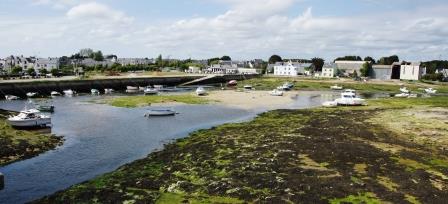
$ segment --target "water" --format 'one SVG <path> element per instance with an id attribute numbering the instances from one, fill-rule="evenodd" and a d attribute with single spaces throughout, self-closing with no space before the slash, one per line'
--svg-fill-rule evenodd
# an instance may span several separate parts
<path id="1" fill-rule="evenodd" d="M 164 144 L 174 139 L 187 136 L 189 132 L 229 122 L 236 122 L 248 120 L 268 109 L 261 109 L 250 111 L 225 107 L 217 105 L 182 105 L 173 107 L 179 114 L 174 117 L 150 118 L 143 118 L 146 108 L 127 109 L 112 107 L 107 105 L 95 104 L 85 102 L 103 96 L 80 96 L 82 97 L 66 98 L 62 97 L 50 100 L 52 104 L 57 108 L 52 117 L 53 124 L 52 133 L 64 136 L 65 140 L 63 146 L 30 159 L 19 162 L 0 168 L 0 172 L 5 173 L 5 189 L 0 192 L 0 203 L 24 203 L 53 193 L 101 174 L 112 171 L 122 165 L 146 156 L 150 152 L 161 148 Z M 325 99 L 320 92 L 301 93 L 292 104 L 285 104 L 284 108 L 306 108 L 320 105 Z M 24 107 L 25 101 L 0 101 L 0 109 L 20 110 Z"/>

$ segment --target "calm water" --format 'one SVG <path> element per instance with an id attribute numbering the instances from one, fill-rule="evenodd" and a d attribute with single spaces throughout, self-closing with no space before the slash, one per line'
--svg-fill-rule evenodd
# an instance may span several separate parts
<path id="1" fill-rule="evenodd" d="M 112 171 L 122 165 L 143 157 L 162 146 L 173 139 L 184 137 L 194 130 L 206 128 L 225 123 L 249 120 L 266 109 L 250 111 L 228 108 L 216 105 L 183 105 L 173 107 L 179 114 L 174 117 L 156 118 L 144 118 L 143 115 L 148 108 L 137 108 L 133 109 L 119 108 L 85 102 L 99 97 L 85 96 L 80 97 L 51 99 L 51 103 L 57 108 L 52 117 L 53 124 L 52 133 L 58 135 L 63 135 L 66 140 L 63 145 L 55 150 L 47 152 L 39 156 L 0 168 L 0 172 L 5 173 L 5 189 L 0 192 L 0 203 L 21 203 L 33 200 L 66 188 L 104 173 Z M 285 104 L 284 108 L 306 108 L 320 105 L 328 96 L 313 92 L 301 93 L 292 104 Z M 14 101 L 10 102 L 0 101 L 0 109 L 21 110 L 24 106 L 25 101 Z"/>

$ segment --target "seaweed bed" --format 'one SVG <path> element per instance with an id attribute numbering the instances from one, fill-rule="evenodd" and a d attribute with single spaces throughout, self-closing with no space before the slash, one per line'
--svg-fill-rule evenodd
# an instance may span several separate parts
<path id="1" fill-rule="evenodd" d="M 12 114 L 12 112 L 0 110 L 0 166 L 3 166 L 13 162 L 30 158 L 38 155 L 42 153 L 55 148 L 63 143 L 63 137 L 42 133 L 36 130 L 31 131 L 23 130 L 17 130 L 11 127 L 6 120 L 7 116 Z"/>
<path id="2" fill-rule="evenodd" d="M 163 150 L 151 153 L 148 157 L 123 166 L 112 172 L 33 202 L 36 203 L 243 203 L 247 202 L 264 203 L 379 203 L 387 202 L 398 203 L 442 203 L 448 201 L 448 154 L 445 149 L 433 148 L 407 140 L 405 136 L 389 130 L 378 123 L 374 123 L 371 119 L 382 113 L 383 109 L 341 109 L 279 110 L 263 113 L 250 122 L 223 125 L 207 130 L 196 131 L 188 137 L 166 145 Z"/>

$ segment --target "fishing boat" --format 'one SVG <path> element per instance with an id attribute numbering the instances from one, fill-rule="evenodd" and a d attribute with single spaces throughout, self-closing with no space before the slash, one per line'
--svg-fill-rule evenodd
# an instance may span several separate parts
<path id="1" fill-rule="evenodd" d="M 53 105 L 41 105 L 37 107 L 37 111 L 38 110 L 42 112 L 48 112 L 53 113 L 55 108 Z"/>
<path id="2" fill-rule="evenodd" d="M 11 95 L 5 95 L 5 99 L 10 101 L 11 100 L 18 100 L 21 99 L 17 96 Z"/>
<path id="3" fill-rule="evenodd" d="M 61 96 L 61 93 L 56 91 L 53 91 L 49 94 L 54 97 L 55 96 Z"/>
<path id="4" fill-rule="evenodd" d="M 365 100 L 356 96 L 356 91 L 352 89 L 347 89 L 342 93 L 341 94 L 341 98 L 336 99 L 335 102 L 338 104 L 336 105 L 349 106 L 358 106 L 363 105 L 365 104 Z"/>
<path id="5" fill-rule="evenodd" d="M 63 91 L 64 95 L 69 96 L 73 96 L 75 93 L 76 92 L 70 89 L 66 90 Z"/>
<path id="6" fill-rule="evenodd" d="M 144 94 L 151 95 L 158 94 L 159 90 L 154 88 L 152 88 L 148 86 L 148 88 L 147 86 L 144 90 Z"/>
<path id="7" fill-rule="evenodd" d="M 330 87 L 330 89 L 335 90 L 343 90 L 343 87 L 342 86 L 338 86 L 337 84 L 335 85 Z"/>
<path id="8" fill-rule="evenodd" d="M 177 113 L 173 110 L 169 109 L 153 109 L 155 110 L 150 110 L 146 113 L 145 114 L 144 116 L 146 117 L 157 116 L 175 116 L 176 114 Z"/>
<path id="9" fill-rule="evenodd" d="M 199 87 L 196 89 L 196 93 L 198 96 L 202 96 L 207 94 L 207 91 L 203 88 L 205 87 Z"/>
<path id="10" fill-rule="evenodd" d="M 18 115 L 9 117 L 8 120 L 11 126 L 16 127 L 23 127 L 21 128 L 30 127 L 43 127 L 51 124 L 51 117 L 46 115 L 40 114 L 40 111 L 36 109 L 32 109 L 28 110 L 25 110 L 21 111 Z"/>
<path id="11" fill-rule="evenodd" d="M 269 95 L 274 96 L 283 96 L 284 92 L 280 90 L 276 89 L 275 89 L 269 93 L 271 94 Z"/>
<path id="12" fill-rule="evenodd" d="M 410 93 L 410 89 L 409 91 L 406 87 L 401 87 L 400 90 L 401 93 Z"/>
<path id="13" fill-rule="evenodd" d="M 98 89 L 91 89 L 91 94 L 94 95 L 99 95 L 100 93 Z"/>
<path id="14" fill-rule="evenodd" d="M 252 90 L 253 86 L 252 88 L 252 85 L 244 85 L 244 89 L 247 90 Z"/>
<path id="15" fill-rule="evenodd" d="M 239 83 L 235 80 L 232 80 L 228 82 L 227 85 L 230 86 L 235 86 Z"/>
<path id="16" fill-rule="evenodd" d="M 37 96 L 39 94 L 35 92 L 29 92 L 25 95 L 29 98 L 32 98 Z"/>
<path id="17" fill-rule="evenodd" d="M 425 93 L 430 94 L 436 94 L 437 90 L 436 90 L 432 88 L 428 88 L 424 89 Z"/>
<path id="18" fill-rule="evenodd" d="M 113 89 L 108 88 L 104 89 L 105 94 L 110 94 L 114 92 L 114 89 Z"/>

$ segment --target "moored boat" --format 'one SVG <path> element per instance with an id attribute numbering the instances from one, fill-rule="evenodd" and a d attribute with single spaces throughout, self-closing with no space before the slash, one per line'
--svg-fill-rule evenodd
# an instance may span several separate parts
<path id="1" fill-rule="evenodd" d="M 61 93 L 60 93 L 56 91 L 53 91 L 49 94 L 52 96 L 61 96 Z"/>
<path id="2" fill-rule="evenodd" d="M 430 94 L 436 94 L 437 90 L 436 90 L 432 88 L 427 88 L 423 91 L 425 91 L 425 93 Z"/>
<path id="3" fill-rule="evenodd" d="M 148 88 L 147 86 L 144 90 L 144 93 L 150 95 L 158 94 L 159 90 L 154 88 L 152 88 L 148 86 Z"/>
<path id="4" fill-rule="evenodd" d="M 330 89 L 335 90 L 343 90 L 343 87 L 342 86 L 338 86 L 337 84 L 332 86 L 331 85 Z"/>
<path id="5" fill-rule="evenodd" d="M 70 89 L 66 90 L 63 91 L 64 95 L 69 96 L 73 96 L 75 93 L 76 92 Z"/>
<path id="6" fill-rule="evenodd" d="M 274 96 L 283 96 L 284 92 L 280 90 L 276 89 L 275 89 L 269 93 L 271 94 L 269 95 Z"/>
<path id="7" fill-rule="evenodd" d="M 199 96 L 202 96 L 207 94 L 207 91 L 203 88 L 205 87 L 200 87 L 202 86 L 198 87 L 196 90 L 196 94 Z"/>
<path id="8" fill-rule="evenodd" d="M 41 105 L 37 107 L 37 111 L 38 110 L 42 112 L 48 112 L 53 113 L 55 108 L 53 105 Z"/>
<path id="9" fill-rule="evenodd" d="M 328 102 L 324 102 L 322 105 L 325 107 L 335 107 L 339 104 L 335 101 L 326 101 Z"/>
<path id="10" fill-rule="evenodd" d="M 99 95 L 100 93 L 98 89 L 91 89 L 91 94 L 94 95 Z"/>
<path id="11" fill-rule="evenodd" d="M 105 88 L 107 89 L 104 89 L 105 94 L 110 94 L 114 92 L 114 89 L 109 88 Z"/>
<path id="12" fill-rule="evenodd" d="M 29 92 L 25 95 L 29 98 L 32 98 L 37 96 L 39 94 L 36 92 Z"/>
<path id="13" fill-rule="evenodd" d="M 230 86 L 235 86 L 239 83 L 235 80 L 232 80 L 228 82 L 227 85 Z"/>
<path id="14" fill-rule="evenodd" d="M 20 98 L 18 96 L 10 95 L 5 95 L 5 99 L 8 100 L 19 100 Z"/>
<path id="15" fill-rule="evenodd" d="M 252 90 L 253 89 L 252 85 L 244 85 L 244 89 L 247 90 Z"/>
<path id="16" fill-rule="evenodd" d="M 408 93 L 402 93 L 394 95 L 394 97 L 399 98 L 406 98 L 410 96 L 410 94 Z"/>
<path id="17" fill-rule="evenodd" d="M 43 127 L 51 124 L 51 117 L 46 115 L 40 114 L 40 111 L 36 109 L 31 109 L 29 110 L 25 110 L 20 112 L 18 115 L 9 117 L 8 120 L 11 126 L 16 127 L 26 128 L 27 127 Z"/>
<path id="18" fill-rule="evenodd" d="M 127 86 L 126 89 L 129 90 L 134 91 L 138 91 L 139 89 L 139 87 L 135 86 Z"/>
<path id="19" fill-rule="evenodd" d="M 145 114 L 144 116 L 146 117 L 155 116 L 172 116 L 176 115 L 176 112 L 174 110 L 168 109 L 153 109 L 155 110 L 150 110 L 146 113 Z"/>
<path id="20" fill-rule="evenodd" d="M 401 93 L 410 93 L 410 89 L 409 91 L 406 87 L 401 87 L 400 90 Z"/>
<path id="21" fill-rule="evenodd" d="M 356 96 L 356 91 L 352 89 L 347 89 L 342 93 L 341 94 L 341 98 L 336 99 L 335 102 L 338 104 L 336 105 L 349 106 L 358 106 L 363 105 L 365 104 L 365 100 Z"/>

